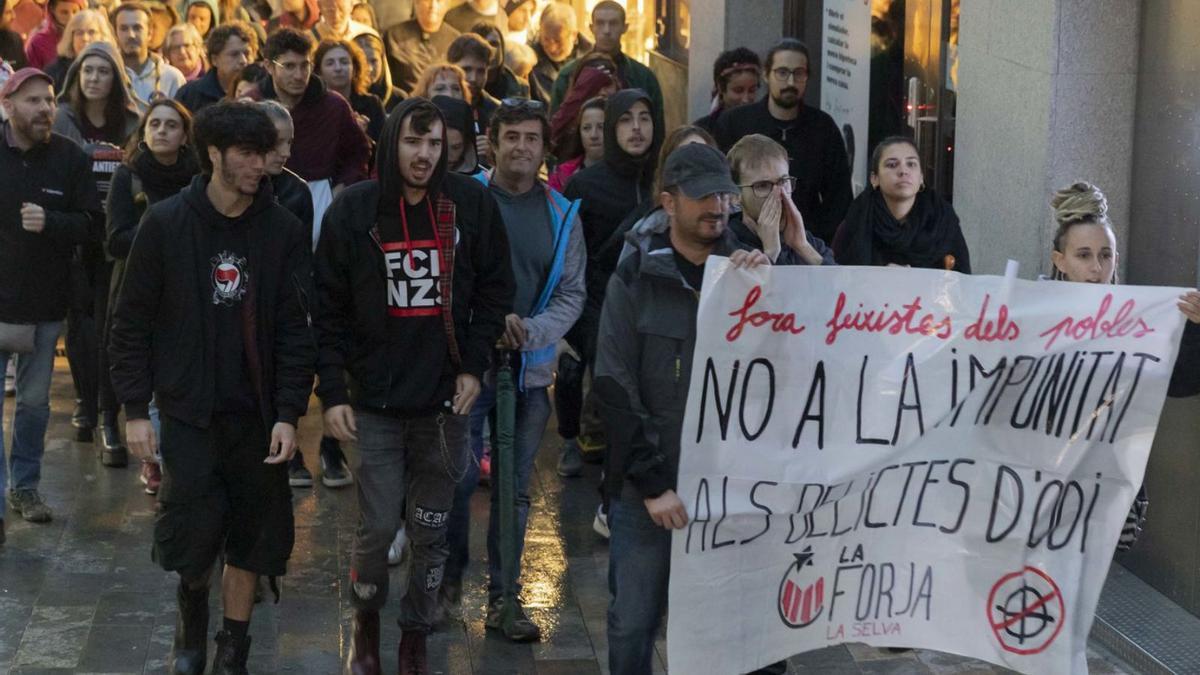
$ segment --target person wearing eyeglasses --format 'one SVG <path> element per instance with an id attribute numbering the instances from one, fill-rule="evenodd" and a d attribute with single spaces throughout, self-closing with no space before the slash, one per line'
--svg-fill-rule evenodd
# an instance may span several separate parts
<path id="1" fill-rule="evenodd" d="M 371 142 L 358 123 L 350 104 L 338 94 L 331 92 L 314 72 L 314 45 L 310 34 L 284 27 L 269 37 L 263 50 L 270 78 L 259 86 L 264 98 L 278 100 L 291 114 L 294 130 L 292 153 L 285 166 L 308 182 L 313 202 L 313 250 L 319 238 L 324 214 L 335 196 L 344 188 L 367 178 Z M 353 480 L 341 447 L 333 436 L 324 436 L 319 447 L 323 485 L 331 489 L 351 485 Z"/>
<path id="2" fill-rule="evenodd" d="M 725 111 L 716 122 L 715 135 L 723 151 L 728 152 L 737 141 L 750 134 L 762 134 L 780 143 L 789 152 L 789 173 L 797 180 L 791 196 L 809 230 L 823 241 L 831 241 L 853 198 L 850 167 L 841 133 L 830 115 L 802 102 L 809 77 L 809 51 L 803 42 L 787 37 L 771 48 L 764 61 L 769 94 L 760 102 L 741 106 Z"/>
<path id="3" fill-rule="evenodd" d="M 801 215 L 790 197 L 797 181 L 789 173 L 787 150 L 783 146 L 761 134 L 752 134 L 741 139 L 728 153 L 732 175 L 740 190 L 741 211 L 730 215 L 729 226 L 742 242 L 767 254 L 774 264 L 836 265 L 832 249 L 808 231 Z"/>
<path id="4" fill-rule="evenodd" d="M 220 25 L 212 31 L 206 41 L 205 46 L 210 66 L 204 75 L 180 88 L 175 98 L 186 106 L 192 114 L 225 98 L 229 92 L 234 91 L 239 74 L 248 64 L 253 62 L 259 45 L 256 35 L 250 25 L 235 21 Z"/>
<path id="5" fill-rule="evenodd" d="M 971 267 L 968 248 L 957 215 L 950 204 L 925 186 L 918 152 L 912 140 L 901 135 L 883 139 L 875 148 L 869 161 L 871 190 L 865 191 L 853 202 L 833 241 L 837 261 L 843 265 L 898 266 L 950 270 L 971 274 Z"/>

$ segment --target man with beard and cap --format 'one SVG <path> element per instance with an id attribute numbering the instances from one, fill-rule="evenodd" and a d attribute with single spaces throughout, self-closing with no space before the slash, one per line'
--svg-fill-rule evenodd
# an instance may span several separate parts
<path id="1" fill-rule="evenodd" d="M 113 15 L 113 24 L 125 69 L 131 82 L 132 88 L 143 109 L 148 102 L 159 96 L 173 98 L 186 83 L 184 75 L 157 53 L 151 52 L 149 42 L 152 23 L 152 16 L 147 6 L 135 0 L 118 6 Z"/>
<path id="2" fill-rule="evenodd" d="M 502 344 L 517 379 L 514 426 L 514 471 L 516 478 L 516 569 L 504 570 L 501 565 L 500 490 L 492 490 L 487 539 L 489 582 L 486 626 L 519 643 L 540 639 L 540 629 L 526 614 L 518 598 L 511 609 L 503 607 L 505 574 L 516 584 L 515 594 L 520 594 L 520 563 L 531 505 L 530 484 L 535 460 L 551 411 L 548 387 L 553 383 L 557 345 L 577 320 L 586 301 L 584 243 L 578 219 L 579 202 L 570 202 L 538 178 L 547 150 L 550 126 L 543 103 L 527 100 L 508 100 L 494 114 L 490 131 L 497 164 L 490 177 L 479 177 L 495 198 L 511 241 L 521 244 L 510 248 L 516 291 Z M 443 604 L 453 613 L 461 603 L 463 574 L 469 558 L 470 499 L 480 479 L 473 463 L 458 485 L 449 528 L 451 551 L 443 584 Z M 482 455 L 484 422 L 496 406 L 495 384 L 487 387 L 471 413 L 472 451 Z"/>
<path id="3" fill-rule="evenodd" d="M 610 600 L 607 616 L 610 671 L 615 675 L 638 675 L 651 672 L 655 638 L 667 600 L 672 531 L 687 524 L 685 505 L 675 492 L 682 427 L 696 333 L 696 317 L 706 261 L 710 255 L 729 256 L 735 266 L 753 266 L 771 263 L 762 252 L 749 250 L 726 226 L 734 195 L 738 192 L 722 153 L 704 143 L 691 143 L 674 150 L 664 164 L 660 199 L 667 216 L 667 227 L 654 232 L 632 230 L 627 237 L 634 250 L 621 263 L 610 279 L 600 325 L 594 389 L 605 421 L 609 446 L 606 462 L 606 491 L 610 498 Z"/>
<path id="4" fill-rule="evenodd" d="M 446 125 L 448 162 L 449 170 L 457 173 L 474 176 L 485 172 L 480 164 L 475 142 L 476 138 L 473 112 L 468 104 L 463 100 L 441 95 L 433 97 L 432 101 L 441 112 Z"/>
<path id="5" fill-rule="evenodd" d="M 51 132 L 56 109 L 51 78 L 35 68 L 24 68 L 11 75 L 0 91 L 0 107 L 8 121 L 0 123 L 0 232 L 0 373 L 6 369 L 11 357 L 16 359 L 16 413 L 12 421 L 11 452 L 7 458 L 0 449 L 0 486 L 9 487 L 7 498 L 15 512 L 29 522 L 49 522 L 53 514 L 37 492 L 50 412 L 50 387 L 57 343 L 72 291 L 68 270 L 74 247 L 98 239 L 96 215 L 100 209 L 90 159 L 74 142 Z M 4 539 L 4 502 L 0 500 L 0 544 Z M 12 468 L 11 484 L 5 473 Z"/>
<path id="6" fill-rule="evenodd" d="M 413 0 L 413 18 L 388 29 L 384 35 L 388 63 L 394 85 L 407 96 L 413 95 L 416 84 L 427 67 L 444 59 L 451 43 L 460 35 L 460 31 L 443 21 L 449 0 Z"/>
<path id="7" fill-rule="evenodd" d="M 542 12 L 535 43 L 533 47 L 538 60 L 529 78 L 532 97 L 548 105 L 552 102 L 555 81 L 562 69 L 570 62 L 589 52 L 593 44 L 578 31 L 576 13 L 571 6 L 561 3 L 551 3 Z"/>
<path id="8" fill-rule="evenodd" d="M 617 265 L 620 247 L 609 245 L 610 239 L 626 218 L 641 204 L 650 200 L 656 160 L 664 133 L 653 121 L 650 96 L 638 89 L 625 89 L 614 94 L 606 101 L 604 129 L 604 160 L 578 171 L 571 177 L 564 192 L 566 199 L 581 201 L 580 214 L 588 256 L 586 270 L 587 302 L 579 320 L 567 336 L 567 340 L 578 354 L 581 367 L 586 369 L 593 365 L 599 319 L 609 278 Z M 569 442 L 563 446 L 563 468 L 579 465 L 579 445 Z"/>
<path id="9" fill-rule="evenodd" d="M 325 409 L 325 428 L 343 442 L 358 441 L 357 487 L 360 519 L 350 570 L 351 599 L 355 608 L 348 668 L 352 673 L 379 673 L 379 614 L 388 597 L 387 551 L 398 528 L 403 504 L 412 553 L 407 590 L 401 602 L 399 663 L 401 673 L 427 673 L 424 641 L 434 622 L 447 554 L 446 529 L 456 485 L 468 464 L 467 416 L 481 390 L 481 380 L 512 307 L 514 288 L 505 228 L 494 199 L 477 180 L 447 171 L 446 125 L 437 107 L 421 97 L 401 102 L 385 123 L 376 157 L 377 177 L 343 190 L 328 210 L 315 260 L 319 384 L 316 391 Z"/>
<path id="10" fill-rule="evenodd" d="M 836 124 L 828 113 L 804 104 L 803 98 L 809 75 L 808 48 L 798 40 L 787 38 L 772 47 L 764 61 L 769 93 L 762 101 L 731 109 L 722 114 L 717 121 L 714 135 L 723 150 L 727 151 L 740 139 L 750 134 L 762 134 L 780 143 L 788 152 L 790 173 L 796 180 L 791 196 L 809 230 L 824 242 L 831 242 L 853 199 L 850 169 L 842 136 Z"/>
<path id="11" fill-rule="evenodd" d="M 296 450 L 296 423 L 306 411 L 314 374 L 315 348 L 308 311 L 311 253 L 304 226 L 275 200 L 263 166 L 277 139 L 271 119 L 254 104 L 222 102 L 204 109 L 195 119 L 195 141 L 203 173 L 179 194 L 151 205 L 142 219 L 128 259 L 113 318 L 109 347 L 113 385 L 126 413 L 128 447 L 145 460 L 161 447 L 163 475 L 152 557 L 164 570 L 178 572 L 176 632 L 168 669 L 173 673 L 202 674 L 206 665 L 209 579 L 217 559 L 223 555 L 222 589 L 224 618 L 211 673 L 222 675 L 244 675 L 251 640 L 248 631 L 258 578 L 283 576 L 293 546 L 294 521 L 285 465 Z M 149 420 L 148 408 L 153 397 L 160 411 L 161 443 Z"/>

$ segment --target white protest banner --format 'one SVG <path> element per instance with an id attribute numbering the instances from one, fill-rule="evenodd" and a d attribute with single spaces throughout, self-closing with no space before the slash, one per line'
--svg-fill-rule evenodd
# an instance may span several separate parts
<path id="1" fill-rule="evenodd" d="M 974 657 L 1028 673 L 1086 673 L 1085 647 L 1096 605 L 1125 516 L 1141 482 L 1184 323 L 1175 301 L 1183 289 L 1022 281 L 925 270 L 786 267 L 736 271 L 724 259 L 710 259 L 700 300 L 695 356 L 683 433 L 678 488 L 691 522 L 673 535 L 668 636 L 671 673 L 743 673 L 801 652 L 846 642 L 927 648 Z"/>

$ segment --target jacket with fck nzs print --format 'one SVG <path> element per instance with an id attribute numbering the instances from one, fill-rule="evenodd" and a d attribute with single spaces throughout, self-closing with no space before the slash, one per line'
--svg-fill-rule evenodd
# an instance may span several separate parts
<path id="1" fill-rule="evenodd" d="M 319 347 L 317 393 L 326 408 L 346 403 L 411 418 L 442 412 L 453 395 L 457 375 L 462 372 L 482 378 L 495 343 L 503 332 L 506 315 L 512 311 L 513 283 L 506 230 L 495 202 L 485 188 L 470 177 L 448 173 L 445 144 L 428 186 L 428 197 L 412 205 L 403 198 L 398 153 L 400 127 L 421 98 L 400 102 L 385 124 L 377 154 L 377 179 L 360 182 L 341 191 L 327 210 L 313 267 L 317 296 L 314 318 Z M 437 237 L 438 199 L 447 197 L 454 205 L 453 242 Z M 451 303 L 446 308 L 438 281 L 441 271 L 438 247 L 453 247 L 453 267 L 450 272 Z M 443 311 L 449 311 L 461 364 L 453 364 Z"/>

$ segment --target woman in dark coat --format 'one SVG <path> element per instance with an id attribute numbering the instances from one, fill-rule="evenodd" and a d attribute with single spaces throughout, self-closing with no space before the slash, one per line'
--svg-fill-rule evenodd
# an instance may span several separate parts
<path id="1" fill-rule="evenodd" d="M 971 272 L 969 252 L 953 207 L 925 186 L 918 152 L 910 138 L 890 137 L 880 142 L 871 156 L 870 180 L 872 188 L 855 198 L 832 242 L 837 262 L 842 265 L 885 266 L 889 265 Z"/>
<path id="2" fill-rule="evenodd" d="M 199 171 L 199 164 L 191 144 L 191 115 L 183 105 L 172 99 L 158 99 L 150 104 L 137 129 L 127 146 L 124 161 L 114 172 L 106 206 L 106 251 L 110 259 L 115 261 L 109 290 L 109 309 L 114 308 L 123 277 L 125 260 L 128 256 L 142 216 L 150 205 L 174 195 L 184 188 Z M 162 478 L 158 463 L 146 461 L 141 466 L 141 479 L 148 494 L 156 494 Z M 100 392 L 101 406 L 104 410 L 118 411 L 119 405 L 111 387 L 102 384 Z"/>

